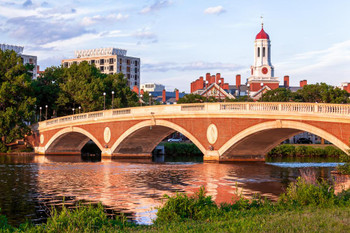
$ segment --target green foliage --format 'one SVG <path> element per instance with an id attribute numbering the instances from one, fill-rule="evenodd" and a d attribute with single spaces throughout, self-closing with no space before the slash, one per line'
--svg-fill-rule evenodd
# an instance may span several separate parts
<path id="1" fill-rule="evenodd" d="M 189 196 L 183 193 L 178 193 L 174 196 L 170 197 L 167 195 L 164 196 L 167 200 L 164 206 L 158 209 L 157 216 L 155 223 L 158 224 L 162 223 L 166 223 L 170 221 L 181 221 L 189 219 L 197 220 L 201 219 L 205 219 L 209 217 L 212 213 L 214 209 L 214 213 L 218 208 L 214 201 L 211 198 L 211 196 L 205 196 L 205 192 L 204 187 L 201 187 L 199 191 L 192 196 Z"/>
<path id="2" fill-rule="evenodd" d="M 350 175 L 350 156 L 346 154 L 344 154 L 340 156 L 340 161 L 344 163 L 343 165 L 338 165 L 337 167 L 337 171 L 342 174 L 346 175 Z"/>
<path id="3" fill-rule="evenodd" d="M 324 148 L 317 148 L 310 146 L 296 146 L 288 144 L 282 144 L 272 149 L 267 155 L 269 157 L 338 157 L 345 154 L 342 150 L 339 149 L 332 146 L 327 146 Z"/>
<path id="4" fill-rule="evenodd" d="M 198 94 L 188 94 L 178 100 L 177 102 L 178 104 L 191 103 L 202 103 L 207 102 L 207 98 Z"/>
<path id="5" fill-rule="evenodd" d="M 164 143 L 165 150 L 165 154 L 167 155 L 180 156 L 193 156 L 200 155 L 203 153 L 192 143 Z"/>
<path id="6" fill-rule="evenodd" d="M 289 89 L 283 88 L 278 88 L 274 90 L 270 90 L 263 94 L 260 100 L 260 101 L 265 102 L 289 102 L 293 100 L 293 94 Z"/>
<path id="7" fill-rule="evenodd" d="M 331 103 L 348 103 L 350 102 L 349 98 L 350 94 L 344 90 L 339 89 L 341 88 L 331 86 L 324 83 L 317 83 L 315 84 L 305 85 L 305 86 L 297 91 L 298 92 L 293 93 L 288 89 L 284 88 L 280 88 L 273 90 L 268 91 L 264 93 L 260 101 L 267 102 L 288 102 L 292 101 L 294 102 Z"/>
<path id="8" fill-rule="evenodd" d="M 336 204 L 339 200 L 334 193 L 334 188 L 324 181 L 318 182 L 315 184 L 309 184 L 306 180 L 299 177 L 295 183 L 291 183 L 288 187 L 285 193 L 280 196 L 279 202 L 282 203 L 287 204 L 304 206 L 309 205 L 316 205 L 314 206 L 323 205 L 331 205 Z"/>
<path id="9" fill-rule="evenodd" d="M 4 51 L 6 52 L 0 51 L 0 148 L 1 152 L 6 152 L 7 149 L 5 145 L 17 139 L 23 138 L 25 135 L 29 135 L 31 132 L 30 127 L 27 125 L 34 120 L 34 107 L 36 99 L 33 96 L 33 91 L 31 85 L 31 78 L 32 76 L 22 62 L 22 58 L 17 55 L 14 51 Z"/>

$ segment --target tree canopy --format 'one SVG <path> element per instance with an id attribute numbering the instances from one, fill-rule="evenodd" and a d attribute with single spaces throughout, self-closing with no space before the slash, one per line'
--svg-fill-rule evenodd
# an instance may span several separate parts
<path id="1" fill-rule="evenodd" d="M 109 74 L 111 75 L 102 74 L 94 65 L 90 65 L 86 61 L 79 64 L 73 64 L 70 68 L 56 67 L 47 68 L 39 78 L 32 83 L 38 96 L 38 100 L 37 105 L 43 107 L 47 104 L 50 111 L 48 116 L 61 116 L 71 114 L 73 107 L 78 113 L 78 108 L 81 107 L 81 112 L 86 112 L 102 110 L 104 106 L 104 98 L 106 102 L 106 109 L 112 108 L 112 91 L 114 92 L 113 97 L 113 107 L 116 108 L 138 106 L 138 99 L 137 94 L 131 91 L 123 74 Z M 107 94 L 104 97 L 103 92 Z"/>
<path id="2" fill-rule="evenodd" d="M 344 90 L 339 89 L 341 88 L 331 86 L 324 83 L 318 83 L 314 84 L 305 85 L 304 87 L 293 93 L 288 89 L 283 88 L 279 88 L 274 90 L 270 90 L 263 94 L 260 101 L 267 102 L 287 102 L 291 101 L 295 102 L 330 103 L 349 103 L 350 101 L 349 97 L 349 93 Z"/>
<path id="3" fill-rule="evenodd" d="M 26 135 L 30 135 L 31 130 L 28 124 L 34 120 L 34 107 L 36 99 L 33 94 L 33 90 L 31 86 L 31 79 L 32 75 L 28 72 L 32 67 L 23 65 L 22 57 L 20 57 L 13 51 L 8 50 L 4 51 L 0 50 L 0 151 L 4 152 L 8 151 L 6 145 L 16 139 L 22 138 Z"/>

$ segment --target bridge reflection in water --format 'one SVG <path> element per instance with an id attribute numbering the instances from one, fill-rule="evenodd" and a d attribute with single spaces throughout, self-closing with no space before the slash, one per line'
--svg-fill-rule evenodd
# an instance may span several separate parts
<path id="1" fill-rule="evenodd" d="M 73 115 L 45 121 L 33 126 L 33 143 L 38 154 L 79 154 L 84 145 L 91 139 L 99 147 L 105 157 L 133 158 L 150 157 L 153 150 L 165 137 L 176 131 L 181 133 L 191 140 L 203 153 L 205 161 L 222 161 L 253 160 L 263 159 L 266 153 L 284 140 L 304 131 L 320 136 L 344 151 L 348 152 L 350 135 L 350 105 L 302 103 L 207 103 L 203 104 L 166 105 L 110 110 Z"/>
<path id="2" fill-rule="evenodd" d="M 258 193 L 271 199 L 276 199 L 290 181 L 294 180 L 299 174 L 299 169 L 284 168 L 268 165 L 263 162 L 238 162 L 233 164 L 205 163 L 154 163 L 149 160 L 133 160 L 133 162 L 110 160 L 106 162 L 87 163 L 80 160 L 78 156 L 38 156 L 33 159 L 38 167 L 37 186 L 39 194 L 46 197 L 67 196 L 72 197 L 76 200 L 82 200 L 94 202 L 101 202 L 111 208 L 133 213 L 133 218 L 140 223 L 150 223 L 151 219 L 155 217 L 155 207 L 161 206 L 163 194 L 173 195 L 177 192 L 195 193 L 202 185 L 206 188 L 207 194 L 212 196 L 216 202 L 230 202 L 238 198 L 237 194 L 241 194 L 246 197 L 250 197 L 254 194 Z M 314 168 L 318 175 L 328 178 L 333 168 Z"/>

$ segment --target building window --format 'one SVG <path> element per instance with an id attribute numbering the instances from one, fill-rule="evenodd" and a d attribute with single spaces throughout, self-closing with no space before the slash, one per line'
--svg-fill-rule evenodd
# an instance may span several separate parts
<path id="1" fill-rule="evenodd" d="M 122 69 L 122 66 L 119 66 L 119 71 L 123 70 Z"/>
<path id="2" fill-rule="evenodd" d="M 68 67 L 68 62 L 64 62 L 63 67 L 67 67 L 66 68 Z"/>
<path id="3" fill-rule="evenodd" d="M 135 64 L 136 67 L 138 63 L 138 62 L 136 59 Z"/>
<path id="4" fill-rule="evenodd" d="M 130 65 L 130 61 L 131 60 L 127 59 L 127 65 Z"/>
<path id="5" fill-rule="evenodd" d="M 114 60 L 113 58 L 110 58 L 109 61 L 110 64 L 113 64 Z"/>
<path id="6" fill-rule="evenodd" d="M 260 48 L 258 48 L 258 57 L 260 57 Z"/>
<path id="7" fill-rule="evenodd" d="M 137 73 L 137 68 L 135 68 L 135 73 Z"/>
<path id="8" fill-rule="evenodd" d="M 113 66 L 109 66 L 109 71 L 113 71 Z"/>
<path id="9" fill-rule="evenodd" d="M 134 83 L 136 84 L 133 84 L 137 86 L 137 82 L 135 81 Z"/>
<path id="10" fill-rule="evenodd" d="M 135 75 L 135 79 L 136 81 L 138 77 L 136 76 L 138 75 Z"/>
<path id="11" fill-rule="evenodd" d="M 91 60 L 91 64 L 95 64 L 95 60 Z"/>
<path id="12" fill-rule="evenodd" d="M 100 64 L 103 65 L 104 65 L 104 59 L 100 59 Z"/>
<path id="13" fill-rule="evenodd" d="M 104 71 L 104 67 L 102 66 L 100 66 L 100 71 Z"/>
<path id="14" fill-rule="evenodd" d="M 127 74 L 127 78 L 129 81 L 130 77 L 130 74 Z"/>
<path id="15" fill-rule="evenodd" d="M 130 72 L 130 67 L 127 67 L 127 72 Z"/>
<path id="16" fill-rule="evenodd" d="M 119 62 L 121 65 L 122 63 L 122 59 L 120 57 Z"/>
<path id="17" fill-rule="evenodd" d="M 265 47 L 263 47 L 263 57 L 265 57 Z"/>

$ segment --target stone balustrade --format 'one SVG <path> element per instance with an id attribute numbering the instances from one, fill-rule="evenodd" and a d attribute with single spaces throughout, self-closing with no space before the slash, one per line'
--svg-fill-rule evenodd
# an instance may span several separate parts
<path id="1" fill-rule="evenodd" d="M 150 115 L 157 116 L 171 116 L 191 114 L 239 114 L 282 115 L 310 115 L 310 114 L 321 117 L 350 117 L 350 105 L 340 104 L 303 103 L 297 103 L 257 102 L 238 102 L 222 103 L 183 104 L 167 105 L 159 105 L 140 107 L 117 109 L 94 112 L 78 114 L 57 118 L 45 121 L 39 123 L 39 127 L 48 127 L 75 122 L 79 122 L 120 117 L 149 117 Z"/>

